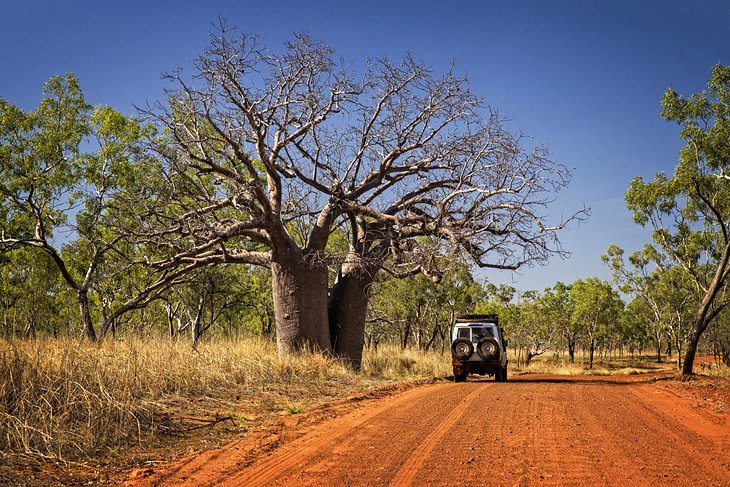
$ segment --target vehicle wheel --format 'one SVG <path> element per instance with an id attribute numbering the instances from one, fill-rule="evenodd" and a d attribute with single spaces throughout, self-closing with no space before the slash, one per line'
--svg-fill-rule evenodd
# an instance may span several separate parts
<path id="1" fill-rule="evenodd" d="M 505 370 L 501 368 L 497 370 L 494 377 L 496 382 L 503 382 L 503 378 L 502 380 L 503 374 L 503 370 Z"/>
<path id="2" fill-rule="evenodd" d="M 453 373 L 454 378 L 454 382 L 462 382 L 466 381 L 467 373 L 462 371 L 461 370 L 461 369 L 454 369 L 454 375 Z"/>
<path id="3" fill-rule="evenodd" d="M 507 382 L 508 373 L 507 370 L 507 366 L 505 365 L 502 369 L 501 377 L 501 381 L 503 382 Z"/>
<path id="4" fill-rule="evenodd" d="M 464 338 L 458 338 L 451 344 L 451 349 L 453 356 L 459 360 L 468 360 L 474 352 L 474 348 L 472 344 L 468 339 Z"/>
<path id="5" fill-rule="evenodd" d="M 493 337 L 484 337 L 478 342 L 477 347 L 477 352 L 482 359 L 487 360 L 491 360 L 499 356 L 499 347 L 496 341 Z"/>

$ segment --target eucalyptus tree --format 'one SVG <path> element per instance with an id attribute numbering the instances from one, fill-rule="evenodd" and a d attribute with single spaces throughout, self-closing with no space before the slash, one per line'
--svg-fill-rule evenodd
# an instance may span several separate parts
<path id="1" fill-rule="evenodd" d="M 534 290 L 520 293 L 520 301 L 517 307 L 517 321 L 516 326 L 520 329 L 525 351 L 525 359 L 527 366 L 532 359 L 549 351 L 554 347 L 554 340 L 559 325 L 555 315 L 557 309 L 553 307 L 555 303 L 552 296 L 547 297 Z"/>
<path id="2" fill-rule="evenodd" d="M 644 301 L 638 298 L 635 298 L 626 304 L 626 308 L 620 320 L 622 341 L 633 357 L 635 352 L 642 352 L 647 342 L 651 339 L 649 323 L 651 322 L 651 312 Z"/>
<path id="3" fill-rule="evenodd" d="M 175 84 L 166 101 L 144 110 L 161 128 L 165 142 L 157 146 L 167 181 L 169 199 L 146 208 L 148 237 L 170 254 L 149 264 L 162 268 L 193 263 L 234 262 L 271 267 L 278 348 L 283 354 L 302 349 L 331 350 L 358 365 L 362 350 L 368 290 L 377 271 L 386 266 L 393 275 L 402 276 L 420 273 L 437 276 L 444 269 L 432 269 L 436 256 L 458 248 L 470 255 L 478 266 L 512 269 L 562 253 L 556 234 L 567 222 L 548 224 L 542 212 L 569 179 L 567 168 L 548 160 L 546 148 L 524 149 L 520 135 L 511 133 L 497 113 L 487 110 L 470 90 L 468 80 L 452 68 L 439 75 L 409 54 L 397 62 L 385 59 L 369 62 L 361 74 L 348 62 L 338 61 L 332 48 L 305 35 L 296 35 L 279 54 L 265 48 L 258 37 L 238 33 L 224 25 L 211 35 L 210 46 L 194 61 L 194 76 L 187 78 L 177 71 L 168 77 Z M 333 254 L 326 249 L 330 235 L 339 228 L 351 237 L 346 254 Z M 328 298 L 328 266 L 340 266 L 339 277 Z"/>
<path id="4" fill-rule="evenodd" d="M 69 74 L 52 78 L 46 83 L 39 106 L 33 112 L 26 112 L 5 100 L 0 100 L 0 212 L 4 217 L 0 223 L 0 250 L 10 253 L 22 248 L 45 254 L 53 262 L 66 286 L 75 293 L 83 336 L 96 341 L 98 334 L 94 322 L 101 313 L 100 335 L 105 334 L 126 312 L 144 307 L 196 266 L 192 265 L 152 272 L 139 265 L 154 255 L 155 247 L 133 238 L 125 222 L 143 217 L 141 200 L 151 199 L 156 191 L 157 164 L 151 159 L 142 141 L 151 135 L 151 128 L 107 106 L 91 106 L 86 101 L 75 76 Z M 90 295 L 96 293 L 102 312 L 97 313 Z"/>
<path id="5" fill-rule="evenodd" d="M 0 310 L 3 333 L 8 338 L 16 335 L 35 336 L 36 332 L 57 335 L 61 325 L 58 314 L 62 298 L 59 294 L 59 287 L 62 285 L 58 271 L 51 258 L 46 255 L 33 253 L 32 249 L 22 248 L 0 258 Z"/>
<path id="6" fill-rule="evenodd" d="M 609 283 L 590 276 L 583 280 L 579 279 L 572 283 L 570 294 L 570 302 L 572 309 L 571 320 L 582 327 L 589 350 L 589 368 L 593 368 L 594 356 L 597 345 L 608 336 L 612 328 L 618 323 L 624 304 L 617 292 Z"/>
<path id="7" fill-rule="evenodd" d="M 544 315 L 543 319 L 552 322 L 558 332 L 565 342 L 568 352 L 570 362 L 574 364 L 576 346 L 581 336 L 581 329 L 580 324 L 571 319 L 572 311 L 572 304 L 570 300 L 571 285 L 567 285 L 559 281 L 553 287 L 545 289 L 541 299 L 542 311 Z"/>
<path id="8" fill-rule="evenodd" d="M 683 354 L 699 297 L 696 289 L 692 284 L 692 280 L 681 266 L 672 266 L 662 273 L 656 285 L 656 291 L 662 303 L 662 315 L 668 334 L 668 339 L 672 341 L 677 354 L 677 365 L 680 370 L 683 364 Z"/>
<path id="9" fill-rule="evenodd" d="M 726 307 L 716 318 L 710 326 L 706 335 L 707 340 L 711 346 L 716 361 L 730 367 L 730 308 Z"/>
<path id="10" fill-rule="evenodd" d="M 668 329 L 665 310 L 665 296 L 661 293 L 658 284 L 664 272 L 670 265 L 666 260 L 664 255 L 651 245 L 646 245 L 644 249 L 629 256 L 628 263 L 624 260 L 624 250 L 615 245 L 611 245 L 602 257 L 603 262 L 611 268 L 613 279 L 620 291 L 641 300 L 644 306 L 640 307 L 634 303 L 634 308 L 642 312 L 649 326 L 650 333 L 655 345 L 657 362 L 661 362 L 662 345 L 667 335 Z"/>
<path id="11" fill-rule="evenodd" d="M 730 303 L 730 294 L 726 289 L 730 271 L 730 66 L 715 65 L 712 70 L 707 90 L 684 98 L 670 88 L 662 98 L 662 117 L 682 126 L 681 137 L 686 143 L 680 151 L 678 164 L 672 177 L 659 173 L 650 183 L 638 178 L 633 180 L 626 195 L 627 206 L 633 212 L 635 221 L 642 225 L 650 225 L 654 230 L 653 238 L 661 250 L 675 263 L 685 270 L 700 296 L 688 338 L 688 345 L 682 370 L 685 375 L 693 372 L 693 363 L 700 337 L 710 323 Z"/>
<path id="12" fill-rule="evenodd" d="M 83 331 L 87 338 L 95 340 L 96 334 L 90 309 L 89 291 L 99 277 L 99 267 L 106 256 L 114 251 L 124 237 L 106 232 L 104 221 L 114 195 L 130 182 L 133 160 L 141 151 L 139 141 L 144 130 L 137 121 L 105 106 L 93 107 L 87 103 L 75 77 L 70 74 L 51 78 L 45 85 L 41 102 L 33 112 L 26 112 L 4 100 L 0 100 L 0 209 L 4 217 L 0 242 L 5 252 L 27 247 L 46 254 L 51 258 L 66 284 L 76 292 Z"/>

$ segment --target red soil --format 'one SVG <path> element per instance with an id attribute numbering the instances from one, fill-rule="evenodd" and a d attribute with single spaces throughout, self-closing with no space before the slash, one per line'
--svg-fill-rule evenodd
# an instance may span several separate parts
<path id="1" fill-rule="evenodd" d="M 436 383 L 388 393 L 383 397 L 359 398 L 266 424 L 225 447 L 186 458 L 177 463 L 153 470 L 137 470 L 129 474 L 127 486 L 186 485 L 294 486 L 471 485 L 730 485 L 730 395 L 727 381 L 705 378 L 683 381 L 667 380 L 667 375 L 598 376 L 573 376 L 523 375 L 501 384 L 490 380 L 471 379 L 466 383 Z"/>

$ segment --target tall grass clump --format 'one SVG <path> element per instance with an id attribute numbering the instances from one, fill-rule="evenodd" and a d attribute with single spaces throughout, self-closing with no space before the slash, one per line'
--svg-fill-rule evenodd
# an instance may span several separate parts
<path id="1" fill-rule="evenodd" d="M 139 392 L 135 387 L 135 379 L 121 370 L 113 370 L 97 349 L 67 341 L 57 343 L 43 342 L 1 342 L 0 350 L 0 450 L 50 458 L 75 458 L 138 440 L 153 430 L 151 411 L 138 401 Z"/>
<path id="2" fill-rule="evenodd" d="M 726 379 L 730 379 L 730 367 L 722 363 L 712 363 L 714 364 L 702 366 L 697 368 L 699 374 L 714 377 Z"/>
<path id="3" fill-rule="evenodd" d="M 451 375 L 452 371 L 452 364 L 450 351 L 423 351 L 411 349 L 403 349 L 397 345 L 382 345 L 374 350 L 365 350 L 363 356 L 362 373 L 367 376 L 378 379 L 392 379 L 396 380 L 405 379 L 443 377 Z"/>
<path id="4" fill-rule="evenodd" d="M 278 358 L 274 344 L 258 340 L 211 341 L 193 349 L 187 341 L 128 338 L 121 341 L 108 340 L 100 344 L 80 343 L 72 339 L 0 340 L 0 451 L 57 459 L 74 459 L 97 456 L 118 447 L 143 442 L 158 433 L 157 400 L 171 398 L 185 401 L 198 396 L 231 396 L 231 390 L 238 395 L 259 394 L 263 391 L 285 391 L 293 385 L 311 389 L 355 383 L 356 374 L 333 359 L 309 354 L 284 359 Z"/>

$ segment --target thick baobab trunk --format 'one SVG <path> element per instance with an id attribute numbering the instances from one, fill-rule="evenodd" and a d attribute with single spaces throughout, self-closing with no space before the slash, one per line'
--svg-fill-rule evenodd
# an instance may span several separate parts
<path id="1" fill-rule="evenodd" d="M 327 308 L 327 284 L 328 270 L 326 264 L 317 257 L 305 257 L 298 249 L 285 249 L 274 253 L 271 264 L 273 298 L 278 350 L 281 356 L 305 350 L 329 353 L 331 344 L 329 330 Z"/>
<path id="2" fill-rule="evenodd" d="M 77 294 L 79 303 L 80 315 L 84 336 L 91 341 L 96 341 L 96 334 L 90 312 L 88 295 L 86 290 L 79 290 Z"/>
<path id="3" fill-rule="evenodd" d="M 341 274 L 330 293 L 329 304 L 330 331 L 334 353 L 348 362 L 354 369 L 359 369 L 361 365 L 365 334 L 366 315 L 369 297 L 369 290 L 377 271 L 362 261 L 360 257 L 351 252 L 341 269 Z"/>

